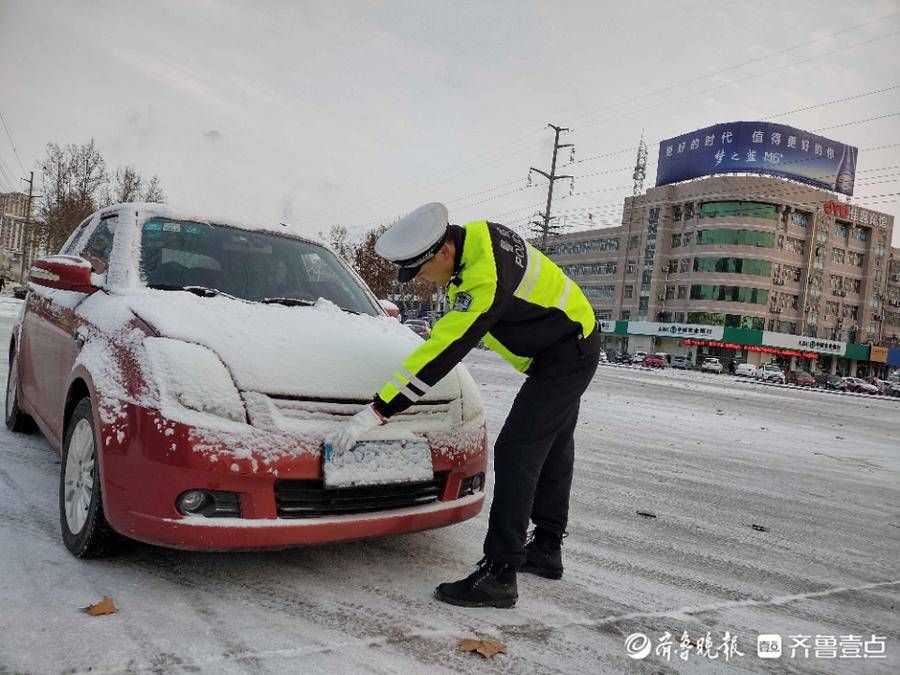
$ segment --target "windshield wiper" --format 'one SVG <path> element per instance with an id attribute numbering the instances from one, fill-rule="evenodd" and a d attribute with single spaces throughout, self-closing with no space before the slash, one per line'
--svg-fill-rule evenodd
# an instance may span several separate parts
<path id="1" fill-rule="evenodd" d="M 264 304 L 279 304 L 287 306 L 313 306 L 317 303 L 313 300 L 284 297 L 278 297 L 270 298 L 266 297 L 258 301 Z"/>
<path id="2" fill-rule="evenodd" d="M 218 289 L 202 286 L 183 286 L 172 284 L 147 284 L 148 288 L 159 290 L 184 291 L 192 293 L 201 297 L 208 297 L 221 296 L 233 299 L 238 299 L 236 297 Z"/>

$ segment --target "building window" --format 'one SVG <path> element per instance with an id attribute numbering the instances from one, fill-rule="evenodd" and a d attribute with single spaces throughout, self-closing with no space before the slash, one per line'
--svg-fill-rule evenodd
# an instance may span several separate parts
<path id="1" fill-rule="evenodd" d="M 684 312 L 675 312 L 674 315 L 674 322 L 679 323 L 685 323 L 685 316 L 686 316 Z"/>
<path id="2" fill-rule="evenodd" d="M 809 223 L 811 218 L 811 214 L 806 212 L 797 211 L 793 211 L 790 215 L 790 222 L 795 225 L 801 227 L 806 228 Z"/>
<path id="3" fill-rule="evenodd" d="M 694 299 L 757 304 L 768 304 L 768 290 L 748 287 L 717 285 L 691 285 L 690 298 Z"/>
<path id="4" fill-rule="evenodd" d="M 628 260 L 627 263 L 627 273 L 630 274 L 634 274 L 636 271 L 636 261 L 632 260 Z"/>
<path id="5" fill-rule="evenodd" d="M 767 261 L 737 258 L 694 258 L 693 271 L 698 272 L 707 272 L 740 274 L 762 276 L 769 277 L 772 272 L 771 262 Z"/>
<path id="6" fill-rule="evenodd" d="M 833 229 L 833 234 L 838 237 L 845 239 L 847 239 L 849 235 L 849 225 L 841 222 L 836 222 Z"/>
<path id="7" fill-rule="evenodd" d="M 735 201 L 724 201 L 720 202 L 708 202 L 701 204 L 699 218 L 722 217 L 735 216 L 759 218 L 774 220 L 778 218 L 776 205 L 767 203 Z"/>
<path id="8" fill-rule="evenodd" d="M 630 311 L 628 310 L 622 310 L 621 313 L 621 320 L 626 320 L 626 321 L 630 319 Z"/>
<path id="9" fill-rule="evenodd" d="M 852 234 L 853 238 L 860 241 L 868 241 L 870 237 L 870 233 L 868 229 L 859 227 L 853 229 Z"/>
<path id="10" fill-rule="evenodd" d="M 845 262 L 845 251 L 846 250 L 834 247 L 832 249 L 832 261 L 842 264 Z"/>
<path id="11" fill-rule="evenodd" d="M 679 285 L 677 291 L 677 299 L 687 299 L 688 287 L 684 285 Z"/>
<path id="12" fill-rule="evenodd" d="M 630 235 L 628 242 L 628 250 L 639 248 L 639 235 Z"/>
<path id="13" fill-rule="evenodd" d="M 671 248 L 676 248 L 681 246 L 681 233 L 672 233 Z"/>
<path id="14" fill-rule="evenodd" d="M 593 299 L 599 299 L 603 300 L 612 299 L 614 292 L 614 286 L 610 285 L 605 286 L 583 286 L 582 289 L 586 297 Z"/>
<path id="15" fill-rule="evenodd" d="M 849 251 L 847 255 L 847 263 L 852 266 L 862 267 L 863 265 L 864 256 L 861 254 L 853 251 Z"/>
<path id="16" fill-rule="evenodd" d="M 633 291 L 634 289 L 633 285 L 625 285 L 624 288 L 623 293 L 623 297 L 626 298 L 632 298 L 633 296 Z"/>
<path id="17" fill-rule="evenodd" d="M 850 279 L 850 286 L 851 290 L 855 293 L 860 293 L 861 287 L 861 279 Z"/>
<path id="18" fill-rule="evenodd" d="M 680 222 L 682 219 L 682 210 L 681 206 L 677 205 L 673 207 L 673 222 Z"/>
<path id="19" fill-rule="evenodd" d="M 595 312 L 595 319 L 603 321 L 607 321 L 612 319 L 612 311 L 609 309 L 600 309 Z"/>
<path id="20" fill-rule="evenodd" d="M 682 246 L 689 246 L 692 244 L 693 236 L 693 232 L 684 232 L 682 236 Z"/>
<path id="21" fill-rule="evenodd" d="M 721 229 L 697 230 L 697 245 L 729 245 L 752 246 L 767 248 L 774 248 L 775 237 L 774 233 L 748 230 Z"/>
<path id="22" fill-rule="evenodd" d="M 641 297 L 639 300 L 639 312 L 646 312 L 648 309 L 649 297 Z"/>
<path id="23" fill-rule="evenodd" d="M 675 294 L 676 288 L 674 284 L 666 285 L 665 298 L 666 300 L 670 300 L 675 298 Z"/>
<path id="24" fill-rule="evenodd" d="M 825 313 L 826 317 L 837 317 L 839 314 L 839 305 L 837 302 L 827 301 L 826 304 L 826 311 Z"/>
<path id="25" fill-rule="evenodd" d="M 683 205 L 684 211 L 684 221 L 692 220 L 694 216 L 694 204 L 691 202 Z"/>
<path id="26" fill-rule="evenodd" d="M 721 326 L 759 330 L 764 330 L 765 318 L 713 312 L 689 312 L 687 315 L 687 323 L 692 324 L 697 324 Z"/>
<path id="27" fill-rule="evenodd" d="M 785 250 L 791 253 L 802 255 L 804 252 L 804 241 L 800 239 L 792 237 L 787 237 L 785 244 Z"/>
<path id="28" fill-rule="evenodd" d="M 678 269 L 679 273 L 684 273 L 688 272 L 691 258 L 684 258 L 679 260 L 679 264 Z"/>

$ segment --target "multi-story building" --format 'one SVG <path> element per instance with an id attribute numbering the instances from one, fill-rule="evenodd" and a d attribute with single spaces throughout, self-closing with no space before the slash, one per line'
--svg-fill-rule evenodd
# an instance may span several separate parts
<path id="1" fill-rule="evenodd" d="M 895 342 L 900 331 L 900 250 L 891 248 L 893 216 L 842 202 L 836 192 L 763 175 L 715 175 L 651 188 L 641 195 L 625 198 L 621 226 L 562 235 L 552 240 L 546 252 L 584 289 L 605 329 L 605 342 L 612 348 L 698 355 L 712 354 L 752 364 L 778 359 L 787 367 L 855 374 L 859 365 L 870 372 L 869 346 Z"/>
<path id="2" fill-rule="evenodd" d="M 20 193 L 1 193 L 0 198 L 0 272 L 6 280 L 15 279 L 21 281 L 23 268 L 26 278 L 34 259 L 47 254 L 42 247 L 39 237 L 32 236 L 33 220 L 27 217 L 28 199 L 27 195 Z M 23 267 L 23 253 L 25 258 Z"/>

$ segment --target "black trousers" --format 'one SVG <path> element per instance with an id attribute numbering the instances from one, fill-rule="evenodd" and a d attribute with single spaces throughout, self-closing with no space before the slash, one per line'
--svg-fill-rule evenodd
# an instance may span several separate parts
<path id="1" fill-rule="evenodd" d="M 524 550 L 529 518 L 536 526 L 560 535 L 566 530 L 574 460 L 574 435 L 581 397 L 591 381 L 597 368 L 600 340 L 596 329 L 589 338 L 568 340 L 536 358 L 525 382 L 518 393 L 494 447 L 494 491 L 484 549 L 485 556 L 492 561 L 520 566 L 525 560 Z"/>

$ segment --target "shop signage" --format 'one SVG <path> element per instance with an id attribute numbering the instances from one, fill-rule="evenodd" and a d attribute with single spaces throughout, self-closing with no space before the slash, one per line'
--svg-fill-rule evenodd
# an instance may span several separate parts
<path id="1" fill-rule="evenodd" d="M 731 349 L 739 351 L 744 350 L 751 352 L 758 352 L 783 357 L 795 357 L 815 360 L 819 358 L 819 355 L 813 352 L 806 352 L 794 350 L 752 345 L 739 345 L 734 343 L 730 343 L 715 341 L 708 341 L 692 339 L 685 339 L 683 342 L 686 346 L 693 345 Z"/>
<path id="2" fill-rule="evenodd" d="M 869 359 L 871 362 L 886 363 L 888 360 L 888 348 L 885 347 L 872 345 L 870 348 L 870 354 Z"/>
<path id="3" fill-rule="evenodd" d="M 677 338 L 688 337 L 718 340 L 724 337 L 724 327 L 717 326 L 637 321 L 628 321 L 628 333 L 634 335 L 648 335 L 662 337 L 672 337 Z"/>
<path id="4" fill-rule="evenodd" d="M 764 331 L 762 341 L 764 345 L 841 356 L 846 353 L 846 343 L 827 339 L 793 335 Z"/>

